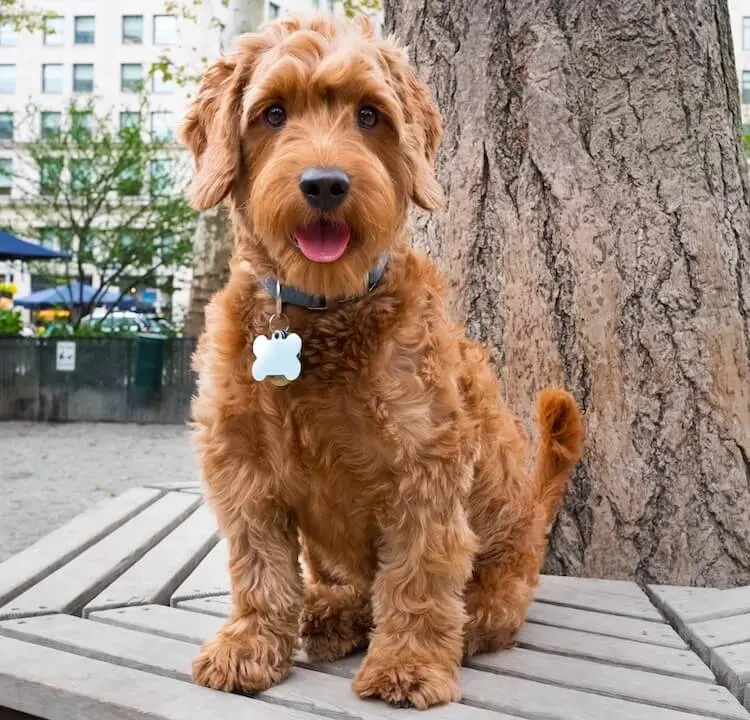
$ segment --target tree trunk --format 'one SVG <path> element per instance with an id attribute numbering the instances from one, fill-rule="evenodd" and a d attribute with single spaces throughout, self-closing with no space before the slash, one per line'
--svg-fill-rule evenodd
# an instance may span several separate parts
<path id="1" fill-rule="evenodd" d="M 194 247 L 193 276 L 186 325 L 186 334 L 197 337 L 202 332 L 204 325 L 204 310 L 212 295 L 222 287 L 228 278 L 229 272 L 228 264 L 234 248 L 234 242 L 227 209 L 222 206 L 202 213 L 199 217 L 196 229 Z M 265 3 L 261 0 L 230 0 L 221 39 L 222 50 L 228 50 L 234 37 L 257 28 L 264 21 Z"/>
<path id="2" fill-rule="evenodd" d="M 511 407 L 528 417 L 534 394 L 547 383 L 563 383 L 576 394 L 587 416 L 587 448 L 553 532 L 547 572 L 720 586 L 750 582 L 750 217 L 745 160 L 741 152 L 739 102 L 726 0 L 604 0 L 594 3 L 577 0 L 386 0 L 387 28 L 407 44 L 423 78 L 431 85 L 444 116 L 445 130 L 438 166 L 448 202 L 441 214 L 415 217 L 418 238 L 448 277 L 453 314 L 467 324 L 470 335 L 489 344 Z"/>

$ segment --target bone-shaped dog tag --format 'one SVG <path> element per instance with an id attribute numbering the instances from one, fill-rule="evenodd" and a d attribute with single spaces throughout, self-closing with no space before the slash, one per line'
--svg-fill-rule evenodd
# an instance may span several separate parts
<path id="1" fill-rule="evenodd" d="M 290 333 L 280 330 L 276 330 L 271 333 L 269 337 L 263 335 L 256 337 L 253 343 L 253 353 L 255 357 L 252 367 L 252 376 L 257 381 L 262 381 L 266 379 L 274 385 L 284 385 L 298 378 L 301 372 L 301 365 L 300 358 L 302 343 L 300 336 L 295 333 Z"/>

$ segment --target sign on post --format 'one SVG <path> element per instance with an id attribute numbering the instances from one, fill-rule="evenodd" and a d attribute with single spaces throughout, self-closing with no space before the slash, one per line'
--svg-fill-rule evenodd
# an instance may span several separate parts
<path id="1" fill-rule="evenodd" d="M 56 371 L 71 372 L 75 371 L 76 351 L 76 343 L 71 341 L 58 341 L 56 345 Z"/>

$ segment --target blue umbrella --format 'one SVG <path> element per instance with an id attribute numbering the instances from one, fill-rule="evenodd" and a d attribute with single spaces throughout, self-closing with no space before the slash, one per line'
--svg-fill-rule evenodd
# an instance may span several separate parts
<path id="1" fill-rule="evenodd" d="M 75 281 L 70 284 L 44 289 L 22 298 L 13 299 L 15 305 L 30 309 L 42 309 L 65 306 L 86 305 L 91 303 L 97 291 L 89 285 L 82 285 Z M 133 300 L 125 296 L 118 302 L 120 295 L 118 290 L 108 290 L 97 297 L 96 305 L 109 306 L 117 305 L 122 308 L 133 306 Z"/>
<path id="2" fill-rule="evenodd" d="M 69 258 L 69 254 L 64 252 L 58 252 L 23 240 L 5 231 L 0 231 L 0 260 L 24 260 L 65 259 Z"/>

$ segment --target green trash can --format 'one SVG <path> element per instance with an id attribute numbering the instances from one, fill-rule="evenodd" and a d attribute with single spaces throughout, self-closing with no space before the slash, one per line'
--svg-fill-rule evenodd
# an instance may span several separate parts
<path id="1" fill-rule="evenodd" d="M 149 404 L 153 401 L 158 399 L 161 391 L 165 346 L 165 336 L 153 334 L 140 334 L 136 341 L 134 380 L 134 392 L 136 401 L 140 404 Z"/>

